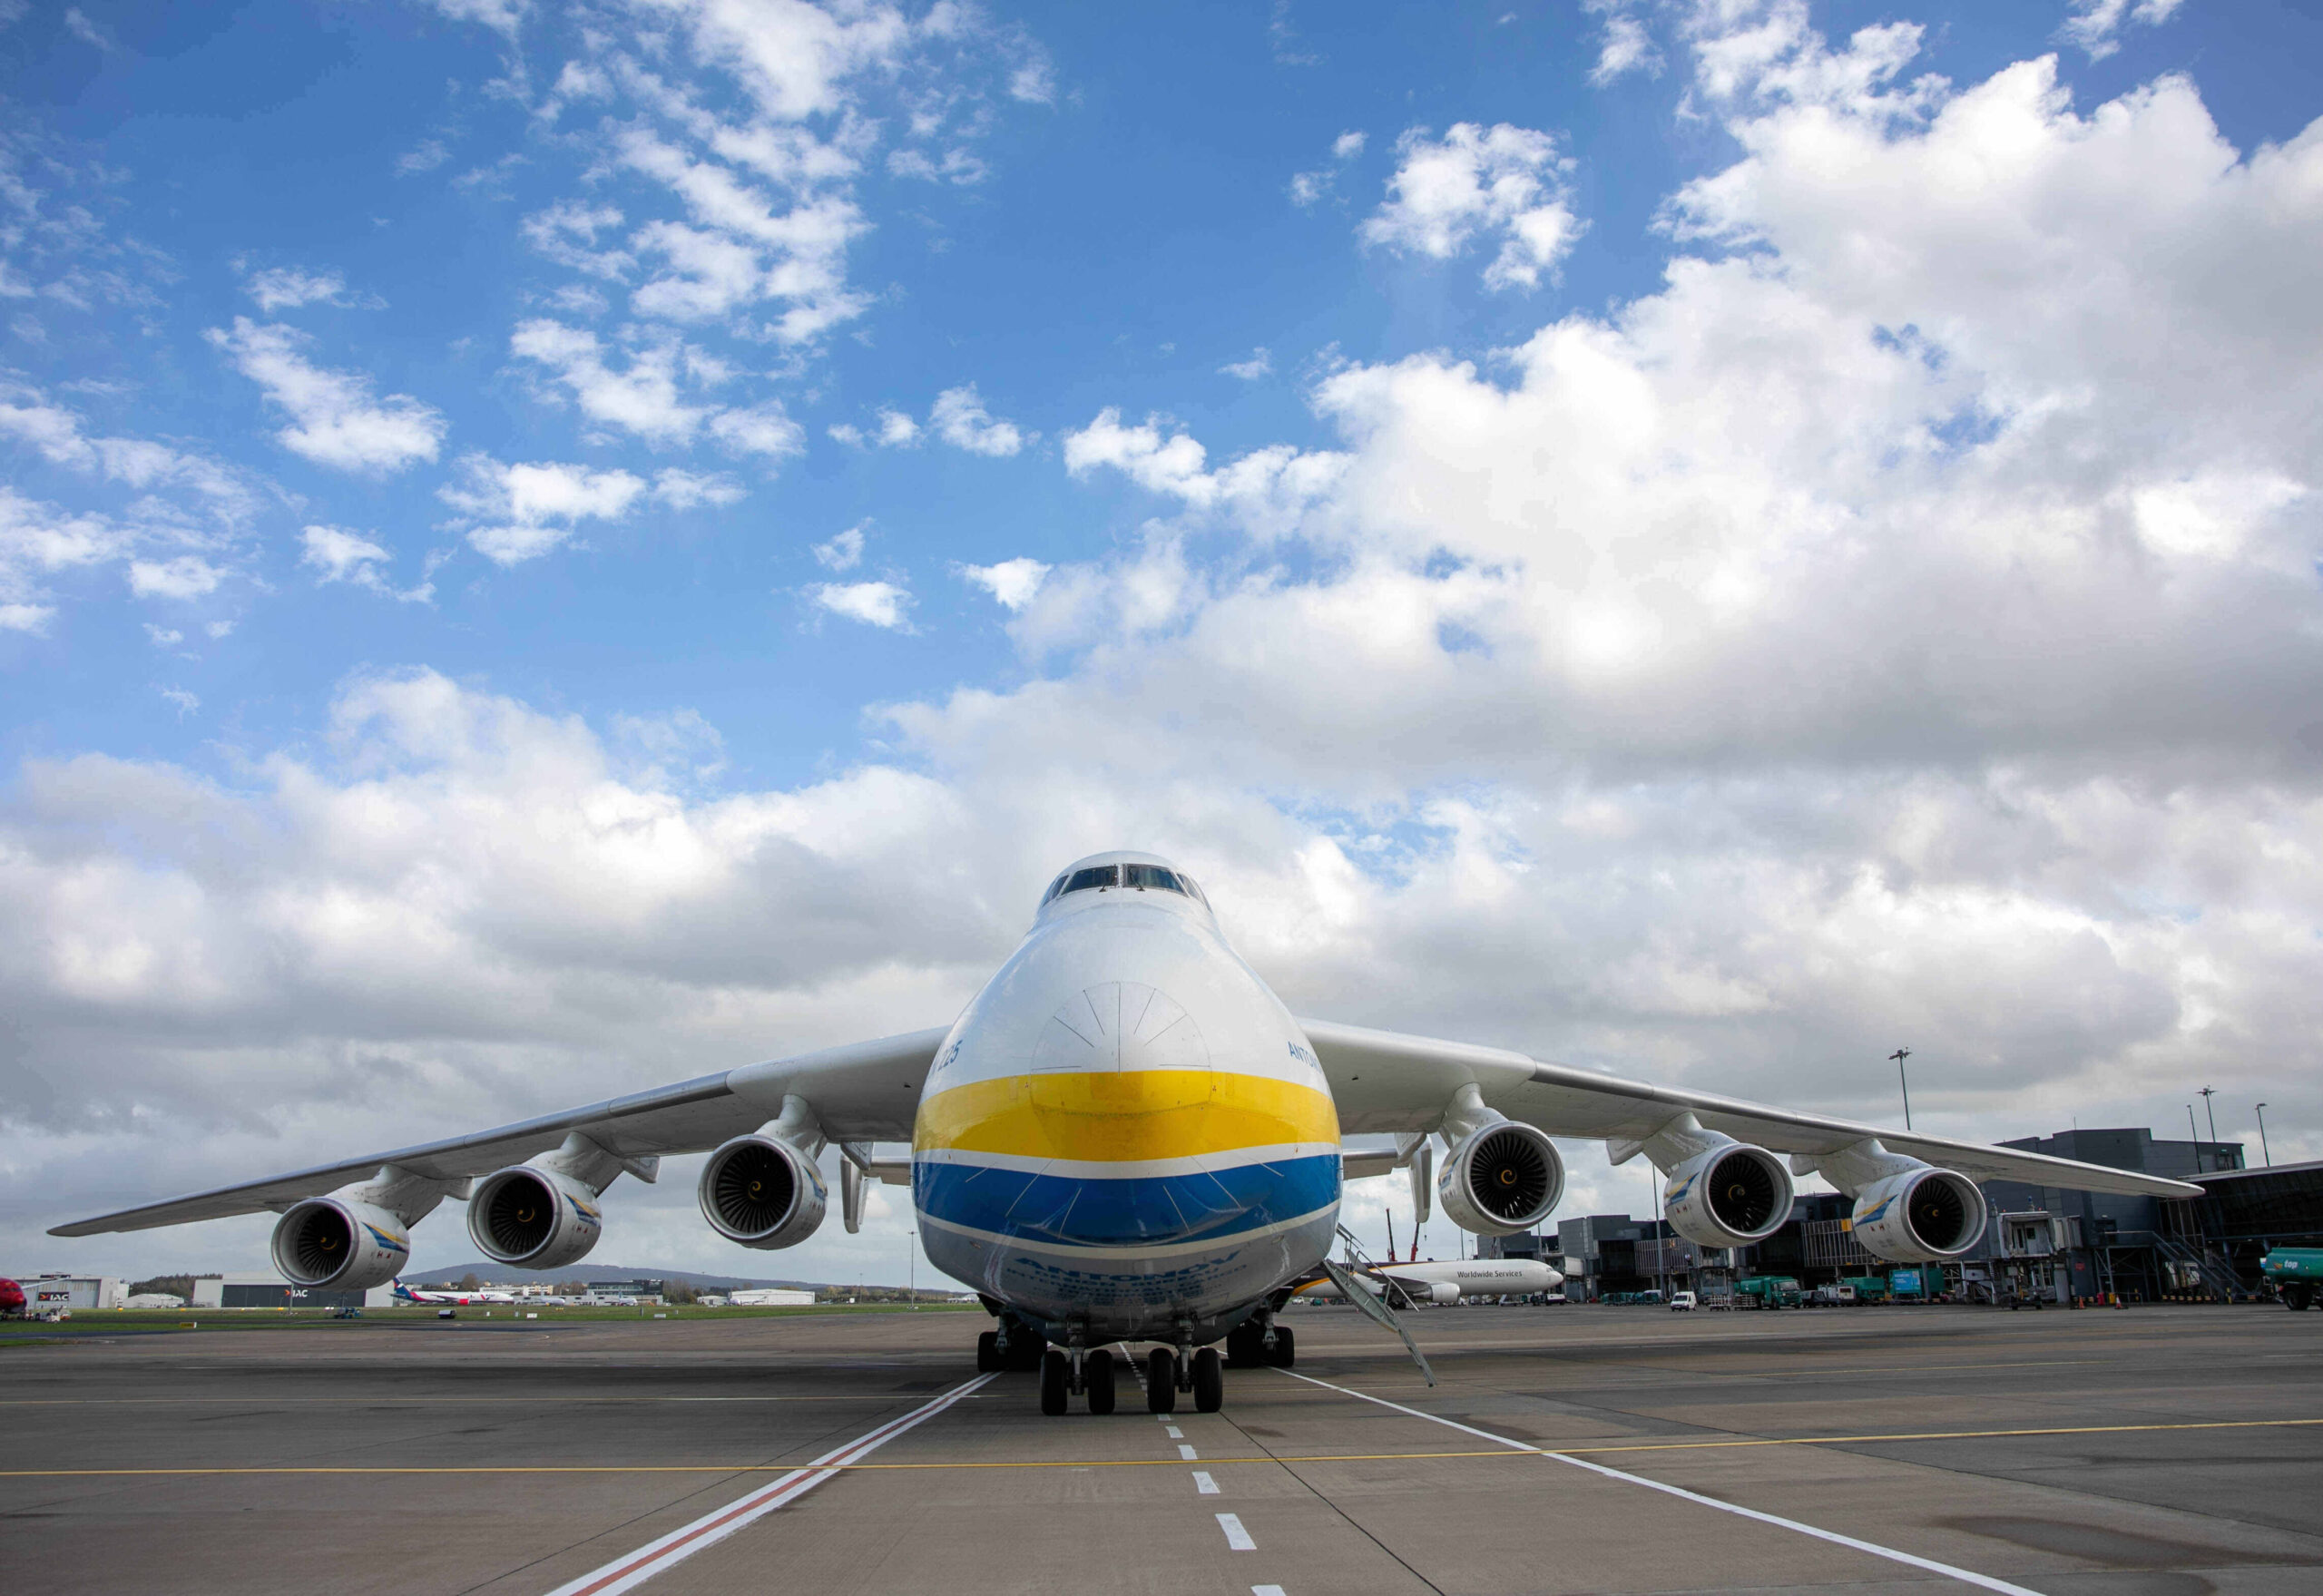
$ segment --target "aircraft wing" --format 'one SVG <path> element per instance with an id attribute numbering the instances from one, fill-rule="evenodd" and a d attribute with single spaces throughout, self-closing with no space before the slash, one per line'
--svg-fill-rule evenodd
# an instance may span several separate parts
<path id="1" fill-rule="evenodd" d="M 54 1228 L 50 1234 L 69 1237 L 147 1229 L 253 1212 L 285 1209 L 299 1200 L 372 1175 L 389 1163 L 443 1180 L 485 1174 L 559 1147 L 568 1133 L 578 1130 L 619 1157 L 634 1158 L 706 1150 L 776 1118 L 785 1095 L 799 1094 L 814 1107 L 829 1141 L 909 1141 L 925 1074 L 948 1028 L 938 1028 L 746 1066 L 463 1136 L 378 1152 L 134 1208 Z"/>
<path id="2" fill-rule="evenodd" d="M 1557 1137 L 1643 1141 L 1680 1113 L 1691 1111 L 1703 1127 L 1780 1153 L 1826 1155 L 1873 1136 L 1888 1150 L 1960 1172 L 1976 1181 L 2003 1180 L 2039 1186 L 2124 1195 L 2184 1198 L 2203 1196 L 2202 1188 L 2190 1183 L 2026 1151 L 1875 1126 L 1539 1061 L 1514 1052 L 1301 1018 L 1303 1028 L 1337 1100 L 1343 1134 L 1436 1130 L 1454 1092 L 1473 1082 L 1488 1106 Z"/>

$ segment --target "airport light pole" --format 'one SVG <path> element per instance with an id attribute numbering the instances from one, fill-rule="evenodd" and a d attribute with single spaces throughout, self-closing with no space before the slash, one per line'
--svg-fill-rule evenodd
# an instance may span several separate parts
<path id="1" fill-rule="evenodd" d="M 2196 1161 L 2196 1173 L 2203 1172 L 2202 1164 L 2201 1143 L 2192 1105 L 2186 1105 L 2189 1116 L 2190 1141 L 2193 1144 Z"/>
<path id="2" fill-rule="evenodd" d="M 1906 1047 L 1900 1047 L 1888 1057 L 1898 1065 L 1899 1083 L 1902 1089 L 1903 1103 L 1907 1131 L 1912 1129 L 1908 1093 L 1908 1085 L 1905 1069 L 1905 1061 L 1911 1055 L 1911 1050 Z"/>
<path id="3" fill-rule="evenodd" d="M 2270 1151 L 2267 1140 L 2263 1115 L 2266 1103 L 2262 1102 L 2257 1104 L 2258 1122 L 2262 1142 L 2262 1157 L 2267 1167 L 2271 1168 Z"/>
<path id="4" fill-rule="evenodd" d="M 2210 1132 L 2210 1140 L 2213 1146 L 2213 1156 L 2215 1160 L 2218 1139 L 2215 1124 L 2214 1104 L 2212 1101 L 2216 1089 L 2207 1085 L 2198 1092 L 2205 1099 L 2205 1111 L 2209 1117 Z"/>

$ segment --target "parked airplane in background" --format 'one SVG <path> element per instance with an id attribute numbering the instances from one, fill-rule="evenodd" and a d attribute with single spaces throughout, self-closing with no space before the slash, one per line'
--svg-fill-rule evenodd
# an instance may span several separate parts
<path id="1" fill-rule="evenodd" d="M 1039 1369 L 1043 1411 L 1061 1414 L 1077 1392 L 1100 1414 L 1115 1405 L 1114 1343 L 1148 1341 L 1148 1406 L 1169 1413 L 1182 1391 L 1204 1412 L 1222 1403 L 1220 1341 L 1234 1364 L 1291 1364 L 1294 1337 L 1277 1312 L 1325 1260 L 1338 1227 L 1342 1180 L 1406 1170 L 1419 1191 L 1441 1142 L 1434 1196 L 1451 1220 L 1476 1235 L 1520 1234 L 1547 1219 L 1562 1197 L 1564 1165 L 1551 1136 L 1605 1141 L 1617 1165 L 1643 1153 L 1665 1176 L 1668 1221 L 1698 1246 L 1729 1248 L 1769 1237 L 1790 1212 L 1794 1174 L 1818 1173 L 1855 1199 L 1852 1238 L 1876 1257 L 1921 1264 L 1965 1254 L 1986 1229 L 1981 1179 L 2115 1193 L 2196 1198 L 2199 1186 L 2055 1158 L 1853 1122 L 1612 1076 L 1497 1049 L 1295 1018 L 1225 939 L 1194 880 L 1152 855 L 1115 851 L 1083 859 L 1054 877 L 1017 950 L 951 1025 L 749 1065 L 501 1128 L 361 1157 L 56 1227 L 52 1235 L 83 1236 L 274 1209 L 277 1268 L 302 1287 L 367 1288 L 392 1279 L 409 1260 L 410 1229 L 448 1196 L 466 1200 L 470 1239 L 494 1262 L 541 1271 L 576 1263 L 600 1239 L 600 1195 L 622 1171 L 652 1182 L 663 1155 L 707 1150 L 697 1193 L 707 1223 L 743 1247 L 786 1248 L 816 1233 L 829 1198 L 818 1159 L 835 1142 L 844 1228 L 858 1229 L 867 1178 L 910 1183 L 922 1240 L 936 1266 L 976 1289 L 998 1324 L 978 1340 L 979 1367 Z M 1343 1150 L 1344 1134 L 1394 1134 L 1389 1151 Z M 875 1157 L 877 1142 L 909 1141 L 910 1159 Z"/>
<path id="2" fill-rule="evenodd" d="M 415 1305 L 436 1306 L 466 1306 L 479 1304 L 512 1304 L 517 1299 L 511 1292 L 488 1290 L 466 1291 L 454 1288 L 436 1290 L 408 1287 L 398 1278 L 394 1281 L 393 1294 L 397 1301 Z"/>
<path id="3" fill-rule="evenodd" d="M 0 1318 L 25 1317 L 27 1304 L 25 1294 L 20 1284 L 14 1279 L 0 1278 Z"/>
<path id="4" fill-rule="evenodd" d="M 1465 1296 L 1496 1297 L 1557 1290 L 1565 1283 L 1563 1272 L 1535 1259 L 1462 1259 L 1381 1263 L 1354 1270 L 1359 1285 L 1376 1288 L 1376 1294 L 1387 1295 L 1390 1287 L 1410 1303 L 1452 1304 Z M 1343 1301 L 1342 1288 L 1327 1276 L 1318 1274 L 1293 1289 L 1298 1297 Z"/>

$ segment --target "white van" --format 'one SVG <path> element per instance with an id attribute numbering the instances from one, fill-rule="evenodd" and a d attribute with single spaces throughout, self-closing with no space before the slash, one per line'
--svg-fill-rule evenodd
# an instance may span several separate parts
<path id="1" fill-rule="evenodd" d="M 1677 1290 L 1671 1295 L 1669 1306 L 1672 1311 L 1693 1311 L 1697 1306 L 1697 1297 L 1695 1293 L 1690 1290 Z"/>

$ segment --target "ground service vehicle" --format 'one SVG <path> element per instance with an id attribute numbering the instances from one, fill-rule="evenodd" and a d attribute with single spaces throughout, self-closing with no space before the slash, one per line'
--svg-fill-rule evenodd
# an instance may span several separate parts
<path id="1" fill-rule="evenodd" d="M 2323 1297 L 2323 1249 L 2274 1248 L 2262 1259 L 2263 1278 L 2275 1282 L 2285 1306 L 2295 1311 L 2303 1311 Z"/>
<path id="2" fill-rule="evenodd" d="M 1669 1305 L 1671 1311 L 1692 1311 L 1698 1307 L 1696 1293 L 1687 1290 L 1678 1290 L 1671 1295 Z"/>
<path id="3" fill-rule="evenodd" d="M 1873 1257 L 1911 1264 L 1963 1255 L 1987 1228 L 1980 1180 L 2132 1195 L 2195 1199 L 2198 1185 L 1627 1079 L 1501 1049 L 1294 1016 L 1227 939 L 1194 880 L 1154 855 L 1112 850 L 1076 861 L 1053 878 L 1015 951 L 949 1024 L 750 1063 L 518 1122 L 235 1183 L 55 1227 L 74 1237 L 274 1211 L 274 1262 L 294 1287 L 349 1290 L 386 1285 L 409 1266 L 412 1229 L 447 1198 L 465 1203 L 469 1239 L 493 1264 L 541 1272 L 574 1265 L 602 1239 L 604 1193 L 622 1173 L 652 1183 L 665 1155 L 705 1152 L 695 1192 L 705 1223 L 736 1246 L 773 1250 L 806 1242 L 835 1206 L 850 1234 L 859 1229 L 869 1180 L 907 1186 L 926 1256 L 976 1293 L 995 1322 L 975 1348 L 979 1370 L 1038 1372 L 1042 1411 L 1061 1415 L 1076 1394 L 1099 1414 L 1114 1408 L 1116 1343 L 1144 1343 L 1142 1394 L 1154 1413 L 1220 1407 L 1223 1365 L 1288 1366 L 1293 1349 L 1276 1317 L 1336 1244 L 1344 1180 L 1404 1171 L 1423 1215 L 1431 1202 L 1472 1235 L 1503 1237 L 1534 1231 L 1557 1209 L 1565 1180 L 1555 1136 L 1602 1141 L 1617 1166 L 1642 1155 L 1661 1173 L 1670 1229 L 1701 1248 L 1755 1246 L 1788 1222 L 1795 1175 L 1818 1174 L 1853 1201 L 1852 1236 Z M 1348 1145 L 1348 1136 L 1392 1137 L 1393 1148 Z M 948 890 L 940 873 L 914 884 L 931 896 Z"/>
<path id="4" fill-rule="evenodd" d="M 1734 1288 L 1738 1305 L 1756 1308 L 1798 1307 L 1802 1304 L 1799 1284 L 1795 1278 L 1778 1276 L 1759 1276 L 1738 1281 Z"/>

